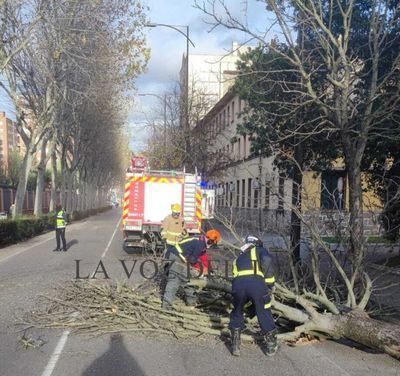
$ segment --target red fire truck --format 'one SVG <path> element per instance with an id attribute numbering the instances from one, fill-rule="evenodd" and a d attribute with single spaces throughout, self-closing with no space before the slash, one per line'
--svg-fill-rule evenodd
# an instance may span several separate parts
<path id="1" fill-rule="evenodd" d="M 160 233 L 162 220 L 171 213 L 171 205 L 175 203 L 181 204 L 186 225 L 190 234 L 199 234 L 201 230 L 202 212 L 202 197 L 200 185 L 200 176 L 182 171 L 158 171 L 150 169 L 147 159 L 140 157 L 134 157 L 131 166 L 127 171 L 124 194 L 122 225 L 123 230 L 124 248 L 127 253 L 135 252 L 139 249 L 151 249 L 162 248 L 163 244 Z"/>

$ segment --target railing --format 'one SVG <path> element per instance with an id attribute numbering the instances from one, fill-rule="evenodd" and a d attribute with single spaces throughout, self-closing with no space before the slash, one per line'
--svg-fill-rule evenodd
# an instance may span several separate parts
<path id="1" fill-rule="evenodd" d="M 8 187 L 0 187 L 0 212 L 4 212 L 8 213 L 11 206 L 14 202 L 16 194 L 16 189 Z M 30 214 L 34 212 L 35 191 L 26 191 L 23 206 L 23 214 Z M 48 190 L 42 191 L 43 197 L 42 211 L 46 214 L 49 210 L 50 200 L 50 191 Z M 57 192 L 58 198 L 59 200 L 59 192 Z"/>

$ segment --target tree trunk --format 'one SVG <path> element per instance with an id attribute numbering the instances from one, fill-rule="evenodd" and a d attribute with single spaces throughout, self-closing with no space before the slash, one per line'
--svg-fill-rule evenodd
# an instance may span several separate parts
<path id="1" fill-rule="evenodd" d="M 68 172 L 67 183 L 68 184 L 66 196 L 67 198 L 66 206 L 66 210 L 69 214 L 71 212 L 72 208 L 73 192 L 74 188 L 73 183 L 73 174 Z"/>
<path id="2" fill-rule="evenodd" d="M 41 145 L 41 152 L 40 159 L 39 163 L 37 167 L 37 173 L 36 192 L 34 206 L 34 215 L 39 217 L 43 213 L 42 209 L 43 205 L 43 193 L 45 184 L 45 180 L 46 164 L 48 159 L 46 154 L 46 150 L 48 139 L 44 138 Z"/>
<path id="3" fill-rule="evenodd" d="M 362 191 L 361 172 L 360 165 L 356 162 L 354 163 L 347 161 L 346 165 L 348 166 L 349 200 L 349 211 L 350 215 L 349 222 L 349 230 L 351 251 L 351 255 L 354 260 L 354 266 L 357 267 L 362 260 L 364 253 L 364 247 L 363 236 L 364 232 L 363 215 L 363 200 Z"/>
<path id="4" fill-rule="evenodd" d="M 66 170 L 65 161 L 63 157 L 61 159 L 61 178 L 60 197 L 60 203 L 65 209 L 66 203 L 66 176 L 67 172 Z"/>
<path id="5" fill-rule="evenodd" d="M 273 299 L 272 307 L 272 311 L 282 317 L 284 317 L 290 321 L 301 324 L 293 332 L 281 337 L 295 338 L 301 334 L 306 333 L 317 336 L 321 333 L 333 338 L 346 338 L 354 341 L 369 347 L 377 349 L 394 357 L 400 360 L 400 326 L 377 320 L 370 318 L 365 312 L 357 310 L 342 314 L 320 313 L 314 310 L 313 317 L 297 305 L 293 307 Z M 213 279 L 203 280 L 191 280 L 191 284 L 201 288 L 206 288 L 231 293 L 231 284 L 229 281 Z M 279 298 L 279 290 L 274 294 Z M 309 301 L 310 306 L 314 303 Z M 299 303 L 302 298 L 299 297 Z"/>
<path id="6" fill-rule="evenodd" d="M 292 209 L 291 214 L 291 222 L 290 235 L 291 247 L 293 256 L 295 263 L 301 261 L 300 254 L 301 226 L 301 220 L 296 210 L 301 211 L 302 196 L 303 164 L 303 148 L 301 144 L 295 146 L 294 157 L 295 162 L 298 163 L 294 167 L 292 178 L 292 206 L 297 209 L 295 210 Z"/>
<path id="7" fill-rule="evenodd" d="M 57 162 L 55 150 L 51 155 L 51 195 L 50 200 L 49 211 L 51 212 L 55 211 L 56 205 L 56 186 L 57 166 Z"/>
<path id="8" fill-rule="evenodd" d="M 45 182 L 45 169 L 40 163 L 37 169 L 36 196 L 35 194 L 34 210 L 34 216 L 38 216 L 42 215 L 43 211 L 42 209 L 43 205 L 43 194 Z"/>
<path id="9" fill-rule="evenodd" d="M 21 166 L 21 170 L 19 176 L 19 181 L 16 193 L 14 204 L 14 209 L 12 214 L 14 218 L 19 215 L 22 215 L 23 211 L 23 206 L 25 197 L 28 178 L 32 165 L 33 160 L 34 152 L 30 146 L 25 155 Z"/>

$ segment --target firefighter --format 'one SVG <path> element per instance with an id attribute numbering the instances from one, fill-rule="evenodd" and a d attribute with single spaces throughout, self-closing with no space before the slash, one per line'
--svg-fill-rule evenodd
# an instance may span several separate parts
<path id="1" fill-rule="evenodd" d="M 176 243 L 178 241 L 187 233 L 184 220 L 181 213 L 181 204 L 176 203 L 171 206 L 171 214 L 164 219 L 162 223 L 161 235 L 164 240 L 166 240 L 167 246 L 171 246 L 173 247 Z"/>
<path id="2" fill-rule="evenodd" d="M 199 263 L 194 264 L 193 267 L 198 270 L 202 270 L 201 271 L 202 276 L 206 277 L 209 273 L 209 260 L 208 249 L 212 247 L 214 245 L 218 244 L 221 238 L 219 231 L 214 229 L 212 229 L 208 231 L 207 230 L 206 234 L 201 236 L 200 239 L 204 241 L 205 245 L 205 247 L 202 254 L 199 258 Z"/>
<path id="3" fill-rule="evenodd" d="M 234 307 L 231 313 L 229 327 L 231 331 L 232 347 L 232 355 L 236 356 L 240 356 L 240 341 L 241 331 L 245 328 L 244 321 L 244 313 L 245 307 L 250 301 L 254 306 L 255 312 L 257 316 L 264 340 L 265 349 L 266 355 L 273 356 L 277 351 L 278 347 L 276 334 L 277 330 L 271 312 L 271 295 L 273 291 L 275 280 L 272 263 L 272 258 L 260 239 L 255 236 L 249 235 L 244 239 L 245 245 L 241 248 L 241 252 L 237 258 L 233 261 L 233 274 L 232 289 L 233 303 Z"/>
<path id="4" fill-rule="evenodd" d="M 188 237 L 176 243 L 175 245 L 168 248 L 165 256 L 168 261 L 167 283 L 165 289 L 162 304 L 162 308 L 171 311 L 174 299 L 180 287 L 185 291 L 186 305 L 193 307 L 196 305 L 197 299 L 195 288 L 188 285 L 190 279 L 191 269 L 194 264 L 198 263 L 200 257 L 207 246 L 204 240 L 201 240 L 194 237 Z M 196 272 L 197 276 L 200 273 Z"/>
<path id="5" fill-rule="evenodd" d="M 60 206 L 62 205 L 57 205 L 56 208 L 56 238 L 57 246 L 55 250 L 56 251 L 61 251 L 60 244 L 60 239 L 61 239 L 63 246 L 63 252 L 67 251 L 66 241 L 65 236 L 65 231 L 67 223 L 67 216 L 65 210 Z"/>

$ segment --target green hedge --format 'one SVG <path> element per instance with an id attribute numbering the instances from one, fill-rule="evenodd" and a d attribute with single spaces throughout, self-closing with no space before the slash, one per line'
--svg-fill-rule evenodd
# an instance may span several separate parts
<path id="1" fill-rule="evenodd" d="M 27 239 L 40 234 L 47 230 L 54 229 L 55 219 L 55 215 L 54 214 L 50 215 L 45 215 L 38 218 L 32 217 L 22 217 L 15 219 L 9 219 L 0 221 L 0 247 L 3 246 Z"/>
<path id="2" fill-rule="evenodd" d="M 0 248 L 35 236 L 47 231 L 54 229 L 55 225 L 55 213 L 51 213 L 37 218 L 32 216 L 25 216 L 14 219 L 0 220 Z M 79 212 L 73 212 L 69 220 L 80 220 L 105 211 L 111 209 L 111 205 L 103 208 L 97 209 L 87 210 Z"/>

